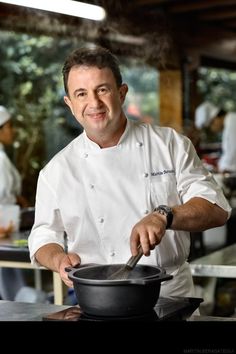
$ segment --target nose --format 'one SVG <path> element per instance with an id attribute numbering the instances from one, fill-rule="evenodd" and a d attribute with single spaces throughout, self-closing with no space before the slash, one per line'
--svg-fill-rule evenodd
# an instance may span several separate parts
<path id="1" fill-rule="evenodd" d="M 88 104 L 90 108 L 96 108 L 101 106 L 102 105 L 102 101 L 101 101 L 99 96 L 98 94 L 93 92 L 93 93 L 90 94 L 88 98 Z"/>

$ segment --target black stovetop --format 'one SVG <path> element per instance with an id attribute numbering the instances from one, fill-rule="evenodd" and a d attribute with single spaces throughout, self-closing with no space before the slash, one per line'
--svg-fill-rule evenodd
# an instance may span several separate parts
<path id="1" fill-rule="evenodd" d="M 127 317 L 97 317 L 84 314 L 78 306 L 69 307 L 69 308 L 61 311 L 44 315 L 42 319 L 45 321 L 68 321 L 91 322 L 96 322 L 129 321 L 153 322 L 160 321 L 184 321 L 189 318 L 192 314 L 199 306 L 203 299 L 199 298 L 183 297 L 178 297 L 162 298 L 160 297 L 156 305 L 153 310 L 149 313 L 144 314 L 135 316 Z"/>

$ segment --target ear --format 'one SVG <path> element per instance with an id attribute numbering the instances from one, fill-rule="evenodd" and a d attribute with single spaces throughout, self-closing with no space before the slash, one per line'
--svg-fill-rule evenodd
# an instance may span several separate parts
<path id="1" fill-rule="evenodd" d="M 64 96 L 64 101 L 66 104 L 67 105 L 68 105 L 73 115 L 74 115 L 74 114 L 71 101 L 69 97 L 68 96 Z"/>
<path id="2" fill-rule="evenodd" d="M 119 89 L 121 103 L 123 103 L 125 101 L 126 95 L 128 91 L 128 85 L 124 83 L 124 85 L 123 83 Z"/>

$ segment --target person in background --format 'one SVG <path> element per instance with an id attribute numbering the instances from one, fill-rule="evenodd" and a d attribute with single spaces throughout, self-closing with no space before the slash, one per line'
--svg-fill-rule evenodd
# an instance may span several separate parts
<path id="1" fill-rule="evenodd" d="M 221 133 L 221 153 L 217 163 L 217 170 L 219 170 L 215 172 L 223 173 L 230 172 L 228 173 L 236 172 L 236 142 L 235 138 L 236 134 L 236 112 L 231 112 L 227 113 L 227 112 L 221 109 L 210 102 L 206 101 L 197 107 L 195 115 L 195 123 L 198 129 L 208 128 L 211 133 L 216 135 Z"/>
<path id="2" fill-rule="evenodd" d="M 222 152 L 218 162 L 218 170 L 223 173 L 230 172 L 228 173 L 236 172 L 236 139 L 235 141 L 236 133 L 236 112 L 230 112 L 226 113 L 222 109 L 218 114 L 213 120 L 209 128 L 214 132 L 219 133 L 217 132 L 222 132 Z"/>
<path id="3" fill-rule="evenodd" d="M 217 139 L 221 143 L 219 144 L 220 150 L 215 154 L 218 158 L 214 162 L 213 166 L 214 178 L 222 189 L 232 209 L 231 215 L 224 227 L 206 231 L 202 234 L 201 239 L 203 244 L 207 244 L 211 250 L 217 249 L 228 246 L 235 243 L 236 221 L 236 211 L 235 186 L 235 182 L 232 183 L 231 177 L 236 171 L 236 112 L 230 112 L 228 113 L 208 100 L 198 106 L 195 112 L 195 126 L 201 131 L 207 130 L 209 134 Z M 204 280 L 203 284 L 199 283 L 196 290 L 201 292 L 199 296 L 205 298 L 204 306 L 211 309 L 214 308 L 216 288 L 218 283 L 216 278 L 209 278 L 208 280 Z M 217 235 L 218 233 L 218 243 L 211 239 L 211 232 Z M 193 236 L 196 240 L 196 235 Z M 207 295 L 201 295 L 205 293 Z"/>
<path id="4" fill-rule="evenodd" d="M 109 50 L 98 46 L 87 48 L 80 48 L 72 52 L 66 60 L 63 69 L 64 86 L 66 94 L 64 100 L 69 107 L 76 120 L 83 126 L 84 131 L 53 158 L 41 171 L 38 180 L 35 209 L 35 221 L 29 237 L 29 249 L 32 263 L 43 266 L 59 273 L 62 279 L 70 288 L 74 284 L 69 280 L 65 267 L 88 263 L 107 264 L 124 263 L 130 258 L 130 254 L 137 255 L 140 244 L 144 254 L 139 263 L 164 267 L 174 278 L 162 283 L 160 296 L 194 296 L 194 286 L 188 261 L 190 246 L 190 232 L 223 225 L 229 217 L 231 209 L 222 192 L 210 173 L 203 166 L 190 140 L 173 129 L 128 120 L 124 113 L 123 106 L 129 87 L 123 82 L 117 59 Z M 68 252 L 66 252 L 63 240 L 64 231 L 68 237 Z"/>
<path id="5" fill-rule="evenodd" d="M 212 120 L 216 117 L 220 110 L 220 108 L 216 106 L 212 103 L 208 101 L 206 101 L 202 103 L 196 108 L 195 115 L 195 124 L 198 129 L 208 128 Z"/>
<path id="6" fill-rule="evenodd" d="M 21 177 L 18 171 L 9 158 L 5 150 L 5 146 L 9 146 L 13 144 L 15 135 L 15 133 L 10 113 L 4 106 L 0 106 L 0 204 L 17 204 L 21 207 L 28 207 L 29 204 L 26 198 L 22 196 L 21 192 L 22 186 L 21 181 Z"/>
<path id="7" fill-rule="evenodd" d="M 5 151 L 5 146 L 11 146 L 14 141 L 15 133 L 10 113 L 4 106 L 0 106 L 0 203 L 1 207 L 18 204 L 21 208 L 25 208 L 29 206 L 29 204 L 26 198 L 22 196 L 21 191 L 22 187 L 21 182 L 21 177 L 18 171 L 10 159 Z M 21 269 L 9 268 L 0 268 L 0 298 L 7 300 L 14 300 L 19 291 L 26 285 L 23 272 Z M 11 225 L 8 227 L 2 227 L 0 224 L 0 233 L 1 237 L 6 237 L 10 236 L 13 230 Z M 24 298 L 20 300 L 26 299 Z"/>

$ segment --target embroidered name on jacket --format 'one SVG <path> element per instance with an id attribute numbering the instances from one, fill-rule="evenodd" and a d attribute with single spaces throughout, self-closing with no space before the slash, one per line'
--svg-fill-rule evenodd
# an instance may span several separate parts
<path id="1" fill-rule="evenodd" d="M 151 171 L 151 176 L 156 176 L 168 174 L 174 174 L 175 172 L 175 170 L 171 169 L 173 170 L 166 170 L 166 169 L 162 171 L 152 172 Z"/>

